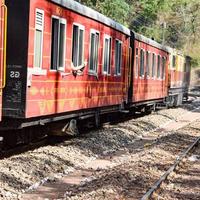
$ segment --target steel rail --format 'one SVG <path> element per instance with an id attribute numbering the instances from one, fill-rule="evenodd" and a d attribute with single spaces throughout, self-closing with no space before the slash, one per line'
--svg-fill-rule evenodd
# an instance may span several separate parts
<path id="1" fill-rule="evenodd" d="M 160 186 L 167 178 L 177 167 L 181 162 L 194 147 L 197 146 L 200 141 L 200 137 L 198 137 L 183 153 L 179 156 L 177 158 L 174 164 L 162 175 L 158 181 L 154 183 L 154 184 L 146 193 L 141 199 L 142 200 L 146 200 L 150 199 L 154 192 L 156 192 L 156 190 L 158 190 Z"/>

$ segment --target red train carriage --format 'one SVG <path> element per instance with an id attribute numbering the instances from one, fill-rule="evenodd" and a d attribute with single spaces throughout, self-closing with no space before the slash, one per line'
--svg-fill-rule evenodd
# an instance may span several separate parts
<path id="1" fill-rule="evenodd" d="M 132 105 L 148 105 L 149 108 L 157 102 L 163 102 L 166 97 L 167 97 L 168 93 L 168 83 L 167 85 L 168 78 L 167 73 L 168 75 L 168 70 L 167 66 L 169 62 L 169 54 L 167 49 L 163 46 L 154 41 L 143 36 L 135 33 L 133 33 L 134 36 L 131 41 L 131 46 L 133 50 L 134 58 L 132 62 L 134 63 L 131 69 L 132 77 L 130 81 L 129 92 L 129 100 Z"/>
<path id="2" fill-rule="evenodd" d="M 8 23 L 7 80 L 7 84 L 4 92 L 3 111 L 3 116 L 18 119 L 21 127 L 39 124 L 67 118 L 106 112 L 113 110 L 119 110 L 123 102 L 127 101 L 127 90 L 126 83 L 127 63 L 129 55 L 130 31 L 123 26 L 89 8 L 71 0 L 16 0 L 18 1 L 6 0 L 9 11 Z M 21 123 L 30 120 L 30 123 Z"/>
<path id="3" fill-rule="evenodd" d="M 7 23 L 6 25 L 7 19 L 7 8 L 4 2 L 4 0 L 0 0 L 0 34 L 0 121 L 2 117 L 2 90 L 5 86 L 6 76 L 5 72 L 6 74 L 6 37 Z"/>

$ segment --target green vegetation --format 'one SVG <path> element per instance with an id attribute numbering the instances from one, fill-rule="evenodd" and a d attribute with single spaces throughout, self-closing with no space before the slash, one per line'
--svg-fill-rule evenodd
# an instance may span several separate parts
<path id="1" fill-rule="evenodd" d="M 159 42 L 182 50 L 193 58 L 193 64 L 199 67 L 200 63 L 200 54 L 199 56 L 200 48 L 200 11 L 199 13 L 200 5 L 200 0 L 133 0 L 81 0 L 81 4 L 82 3 L 119 22 L 132 29 L 137 32 L 154 39 Z"/>

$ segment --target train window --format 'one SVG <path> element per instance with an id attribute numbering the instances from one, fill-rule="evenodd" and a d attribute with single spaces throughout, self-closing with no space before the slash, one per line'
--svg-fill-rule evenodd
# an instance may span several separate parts
<path id="1" fill-rule="evenodd" d="M 135 70 L 135 77 L 138 77 L 138 70 L 139 66 L 138 68 L 139 62 L 138 58 L 139 59 L 138 55 L 139 57 L 138 52 L 138 48 L 136 48 L 136 56 L 135 57 L 136 61 L 135 65 L 136 63 Z"/>
<path id="2" fill-rule="evenodd" d="M 161 64 L 160 59 L 160 55 L 158 55 L 157 58 L 157 78 L 160 78 L 161 73 L 161 69 L 160 62 Z"/>
<path id="3" fill-rule="evenodd" d="M 96 74 L 97 72 L 98 61 L 98 57 L 99 41 L 100 37 L 99 32 L 95 31 L 96 30 L 91 30 L 90 43 L 90 51 L 89 66 L 89 72 Z"/>
<path id="4" fill-rule="evenodd" d="M 184 63 L 184 72 L 187 72 L 187 68 L 186 61 Z"/>
<path id="5" fill-rule="evenodd" d="M 84 57 L 84 27 L 81 25 L 74 24 L 73 27 L 73 33 L 72 50 L 72 62 L 75 68 L 76 67 L 83 65 Z"/>
<path id="6" fill-rule="evenodd" d="M 106 74 L 110 74 L 111 72 L 110 66 L 111 64 L 111 37 L 106 35 L 105 34 L 104 41 L 104 46 L 103 61 L 103 73 Z"/>
<path id="7" fill-rule="evenodd" d="M 146 69 L 147 77 L 151 76 L 150 75 L 150 54 L 151 56 L 150 52 L 147 51 L 146 54 Z"/>
<path id="8" fill-rule="evenodd" d="M 53 17 L 52 20 L 52 27 L 51 50 L 51 70 L 64 70 L 64 66 L 65 50 L 66 29 L 66 21 L 67 20 L 56 17 Z"/>
<path id="9" fill-rule="evenodd" d="M 176 66 L 176 56 L 173 55 L 172 60 L 172 68 L 175 68 Z"/>
<path id="10" fill-rule="evenodd" d="M 140 52 L 140 77 L 144 77 L 144 50 L 141 49 Z"/>
<path id="11" fill-rule="evenodd" d="M 118 40 L 116 40 L 115 43 L 115 73 L 116 75 L 120 75 L 121 73 L 121 69 L 122 55 L 122 42 Z"/>
<path id="12" fill-rule="evenodd" d="M 152 55 L 152 78 L 156 77 L 155 76 L 156 60 L 156 57 L 154 53 Z"/>
<path id="13" fill-rule="evenodd" d="M 42 10 L 36 9 L 35 27 L 35 40 L 34 57 L 34 67 L 39 68 L 43 67 L 42 66 L 42 55 L 43 41 L 43 37 L 44 21 L 44 11 Z"/>
<path id="14" fill-rule="evenodd" d="M 161 78 L 164 79 L 165 77 L 166 63 L 166 58 L 164 57 L 162 57 L 162 74 Z"/>

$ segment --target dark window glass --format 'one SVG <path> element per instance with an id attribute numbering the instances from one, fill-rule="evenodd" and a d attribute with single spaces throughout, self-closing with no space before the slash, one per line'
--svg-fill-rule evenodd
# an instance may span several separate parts
<path id="1" fill-rule="evenodd" d="M 51 43 L 51 69 L 53 70 L 57 70 L 60 68 L 64 69 L 64 62 L 65 54 L 64 56 L 65 46 L 65 31 L 66 25 L 64 24 L 58 19 L 53 18 L 52 21 L 52 34 Z"/>
<path id="2" fill-rule="evenodd" d="M 160 67 L 161 69 L 160 64 L 160 56 L 158 54 L 157 59 L 157 78 L 160 78 L 161 72 Z"/>
<path id="3" fill-rule="evenodd" d="M 74 66 L 78 66 L 78 50 L 79 44 L 78 46 L 79 41 L 78 43 L 79 28 L 78 26 L 74 25 L 73 28 L 73 38 L 72 53 L 72 61 L 74 65 Z"/>
<path id="4" fill-rule="evenodd" d="M 149 77 L 151 72 L 150 71 L 150 53 L 148 52 L 146 52 L 146 68 L 147 76 Z"/>
<path id="5" fill-rule="evenodd" d="M 136 61 L 135 64 L 136 64 L 135 68 L 136 66 L 135 73 L 136 78 L 138 75 L 138 71 L 139 65 L 138 67 L 139 63 L 139 62 L 138 58 L 139 60 L 138 55 L 138 48 L 136 48 Z"/>
<path id="6" fill-rule="evenodd" d="M 175 68 L 176 66 L 176 56 L 173 56 L 172 61 L 172 67 Z"/>
<path id="7" fill-rule="evenodd" d="M 52 70 L 56 70 L 57 69 L 58 57 L 58 38 L 59 34 L 58 36 L 59 32 L 59 20 L 54 18 L 52 20 L 52 37 L 51 41 L 52 39 L 51 48 L 51 68 Z"/>
<path id="8" fill-rule="evenodd" d="M 59 41 L 60 39 L 59 44 L 59 67 L 64 67 L 64 52 L 65 38 L 65 24 L 60 24 L 60 34 Z"/>
<path id="9" fill-rule="evenodd" d="M 165 75 L 166 65 L 166 60 L 163 56 L 162 58 L 162 77 L 160 78 L 164 79 Z"/>
<path id="10" fill-rule="evenodd" d="M 141 48 L 140 53 L 140 76 L 143 77 L 144 75 L 144 52 Z"/>
<path id="11" fill-rule="evenodd" d="M 82 65 L 83 63 L 83 30 L 80 30 L 79 37 L 79 49 L 78 60 L 78 62 L 79 60 L 78 65 Z"/>
<path id="12" fill-rule="evenodd" d="M 115 45 L 115 74 L 117 75 L 121 74 L 121 68 L 122 54 L 122 43 L 120 41 L 116 40 Z"/>
<path id="13" fill-rule="evenodd" d="M 152 78 L 156 77 L 155 76 L 155 72 L 156 62 L 156 57 L 154 53 L 152 55 Z"/>
<path id="14" fill-rule="evenodd" d="M 105 38 L 104 43 L 104 60 L 103 69 L 104 73 L 110 74 L 110 69 L 111 53 L 111 38 Z"/>
<path id="15" fill-rule="evenodd" d="M 90 72 L 98 73 L 97 72 L 98 60 L 98 56 L 99 40 L 99 33 L 97 33 L 93 32 L 92 34 L 91 32 L 90 47 L 90 63 L 89 68 Z"/>

